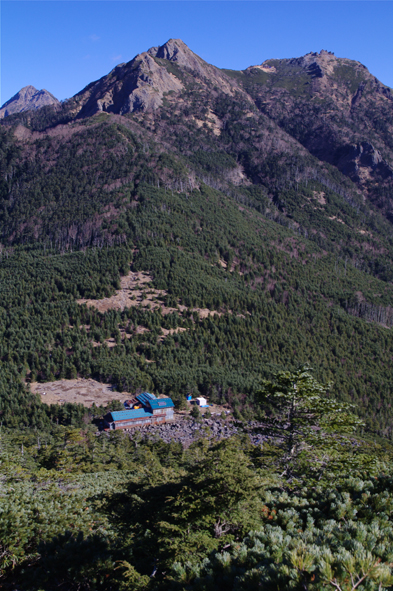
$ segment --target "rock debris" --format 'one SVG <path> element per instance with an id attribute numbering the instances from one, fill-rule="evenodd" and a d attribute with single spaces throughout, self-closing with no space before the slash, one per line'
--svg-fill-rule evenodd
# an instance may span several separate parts
<path id="1" fill-rule="evenodd" d="M 174 422 L 161 425 L 150 425 L 143 427 L 136 427 L 128 430 L 131 438 L 138 432 L 144 438 L 152 440 L 156 440 L 160 439 L 166 443 L 174 442 L 181 443 L 184 447 L 188 447 L 200 438 L 205 438 L 218 441 L 235 435 L 248 433 L 250 440 L 253 445 L 260 445 L 270 437 L 260 432 L 262 425 L 256 422 L 243 423 L 239 422 L 229 422 L 218 419 L 203 419 L 199 422 L 187 418 L 183 418 Z"/>

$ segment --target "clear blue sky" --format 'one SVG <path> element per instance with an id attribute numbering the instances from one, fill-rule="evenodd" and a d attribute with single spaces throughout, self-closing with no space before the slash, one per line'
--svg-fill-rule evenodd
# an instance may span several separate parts
<path id="1" fill-rule="evenodd" d="M 298 57 L 310 51 L 330 50 L 340 57 L 355 59 L 366 65 L 373 74 L 387 85 L 393 87 L 393 2 L 389 1 L 250 1 L 151 1 L 61 0 L 32 1 L 2 0 L 1 5 L 1 105 L 22 87 L 30 84 L 39 89 L 46 88 L 61 100 L 72 96 L 90 82 L 108 73 L 116 64 L 128 61 L 136 55 L 152 46 L 162 44 L 170 38 L 180 38 L 196 53 L 209 62 L 221 68 L 242 69 L 270 58 Z"/>

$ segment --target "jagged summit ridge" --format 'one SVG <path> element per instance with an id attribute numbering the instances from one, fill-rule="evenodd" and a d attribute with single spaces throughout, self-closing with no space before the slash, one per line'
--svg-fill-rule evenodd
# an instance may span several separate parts
<path id="1" fill-rule="evenodd" d="M 222 91 L 233 95 L 234 83 L 219 69 L 207 63 L 189 49 L 181 39 L 171 39 L 162 45 L 154 47 L 134 57 L 130 62 L 117 65 L 112 71 L 97 81 L 91 83 L 69 100 L 74 103 L 72 110 L 75 116 L 87 117 L 103 111 L 123 115 L 137 111 L 151 111 L 159 108 L 166 93 L 180 93 L 184 87 L 182 78 L 185 71 L 190 76 L 210 81 L 215 85 L 219 85 Z M 39 91 L 32 86 L 27 86 L 5 103 L 0 113 L 0 117 L 41 107 L 45 105 L 58 103 L 57 99 L 45 90 Z"/>
<path id="2" fill-rule="evenodd" d="M 151 111 L 161 107 L 165 93 L 180 93 L 184 88 L 184 76 L 198 80 L 202 85 L 208 81 L 214 86 L 219 86 L 221 91 L 228 94 L 233 94 L 236 84 L 217 68 L 207 63 L 190 50 L 181 39 L 171 39 L 159 47 L 153 47 L 133 58 L 130 62 L 116 66 L 110 73 L 99 80 L 89 85 L 74 97 L 77 105 L 75 114 L 81 117 L 87 117 L 103 111 L 123 115 L 137 111 Z"/>
<path id="3" fill-rule="evenodd" d="M 149 111 L 157 109 L 161 106 L 165 94 L 170 92 L 179 93 L 184 89 L 183 76 L 186 73 L 201 80 L 209 80 L 213 83 L 220 86 L 221 90 L 228 93 L 233 93 L 234 83 L 217 68 L 205 62 L 190 50 L 181 39 L 171 39 L 163 45 L 151 48 L 147 51 L 139 54 L 128 63 L 118 65 L 110 73 L 94 83 L 89 85 L 74 97 L 78 104 L 77 111 L 79 117 L 91 116 L 98 112 L 103 111 L 122 115 L 137 111 Z"/>
<path id="4" fill-rule="evenodd" d="M 38 90 L 31 85 L 24 87 L 3 105 L 0 111 L 0 119 L 10 115 L 21 112 L 38 109 L 44 106 L 59 104 L 59 101 L 50 93 L 46 89 Z"/>
<path id="5" fill-rule="evenodd" d="M 336 68 L 344 66 L 348 66 L 352 68 L 369 73 L 367 68 L 358 61 L 352 60 L 348 58 L 340 58 L 336 56 L 334 52 L 323 49 L 318 52 L 309 52 L 303 56 L 297 57 L 278 59 L 267 59 L 261 64 L 248 67 L 245 72 L 255 69 L 260 69 L 272 73 L 276 73 L 279 69 L 284 67 L 288 68 L 288 74 L 291 69 L 293 74 L 296 70 L 305 72 L 313 78 L 322 78 L 326 76 L 334 76 Z"/>
<path id="6" fill-rule="evenodd" d="M 262 134 L 259 144 L 260 151 L 267 154 L 275 144 L 285 146 L 285 150 L 298 150 L 300 146 L 319 160 L 335 167 L 347 176 L 367 195 L 373 195 L 380 207 L 390 214 L 393 210 L 389 188 L 393 178 L 393 91 L 379 81 L 359 61 L 338 57 L 328 50 L 312 51 L 300 57 L 265 60 L 261 65 L 251 66 L 241 71 L 220 69 L 206 62 L 192 51 L 181 39 L 169 39 L 165 44 L 155 46 L 137 55 L 127 63 L 118 64 L 111 72 L 90 84 L 63 105 L 62 120 L 82 119 L 103 112 L 120 116 L 135 113 L 135 121 L 153 130 L 156 136 L 170 138 L 174 120 L 181 122 L 182 130 L 206 128 L 217 137 L 224 136 L 233 108 L 238 114 L 235 149 L 254 141 L 254 135 Z M 31 108 L 40 92 L 33 87 L 26 87 L 4 105 L 1 116 Z M 242 137 L 251 134 L 244 144 Z"/>

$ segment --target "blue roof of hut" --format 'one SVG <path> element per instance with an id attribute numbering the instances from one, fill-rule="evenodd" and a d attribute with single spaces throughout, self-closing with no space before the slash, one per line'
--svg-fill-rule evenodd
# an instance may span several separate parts
<path id="1" fill-rule="evenodd" d="M 159 398 L 161 399 L 150 400 L 148 404 L 149 404 L 152 409 L 169 408 L 174 407 L 174 405 L 173 401 L 169 398 Z"/>
<path id="2" fill-rule="evenodd" d="M 143 408 L 144 409 L 133 409 L 122 411 L 113 411 L 110 413 L 112 417 L 113 421 L 118 421 L 136 419 L 140 418 L 151 417 L 151 412 Z"/>
<path id="3" fill-rule="evenodd" d="M 155 395 L 147 392 L 145 392 L 136 396 L 136 399 L 143 404 L 149 404 L 150 401 L 156 399 Z"/>

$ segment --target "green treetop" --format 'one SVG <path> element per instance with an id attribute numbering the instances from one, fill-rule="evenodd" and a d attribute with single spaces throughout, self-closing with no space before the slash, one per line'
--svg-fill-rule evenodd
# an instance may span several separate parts
<path id="1" fill-rule="evenodd" d="M 322 385 L 311 375 L 309 366 L 304 365 L 294 372 L 284 371 L 277 373 L 274 381 L 266 381 L 258 396 L 259 402 L 265 409 L 265 419 L 269 434 L 275 444 L 275 448 L 280 450 L 277 467 L 283 471 L 281 475 L 291 479 L 299 475 L 300 471 L 308 477 L 312 476 L 319 480 L 338 467 L 343 468 L 343 463 L 347 465 L 347 469 L 356 466 L 356 442 L 347 437 L 364 424 L 352 411 L 353 405 L 337 401 L 328 394 L 331 385 Z"/>

